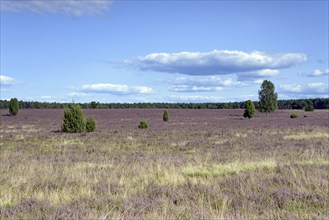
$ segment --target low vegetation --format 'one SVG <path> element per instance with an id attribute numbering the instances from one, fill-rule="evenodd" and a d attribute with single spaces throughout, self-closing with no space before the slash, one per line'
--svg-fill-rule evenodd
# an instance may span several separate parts
<path id="1" fill-rule="evenodd" d="M 292 119 L 297 118 L 298 118 L 298 114 L 296 113 L 291 113 L 290 116 L 290 118 L 294 118 Z"/>
<path id="2" fill-rule="evenodd" d="M 87 132 L 91 132 L 95 131 L 96 127 L 96 123 L 95 119 L 91 118 L 88 118 L 86 120 L 79 104 L 71 104 L 65 109 L 63 118 L 63 122 L 61 128 L 62 128 L 62 132 L 69 133 L 80 133 L 85 131 Z"/>
<path id="3" fill-rule="evenodd" d="M 143 129 L 149 128 L 148 127 L 148 123 L 145 121 L 140 121 L 140 124 L 139 122 L 138 128 Z"/>
<path id="4" fill-rule="evenodd" d="M 87 118 L 86 121 L 86 132 L 94 132 L 96 128 L 96 123 L 95 119 L 91 118 Z"/>
<path id="5" fill-rule="evenodd" d="M 288 111 L 279 111 L 266 115 L 260 114 L 251 120 L 242 120 L 243 110 L 169 110 L 173 120 L 169 124 L 161 122 L 162 109 L 126 110 L 118 110 L 86 109 L 84 114 L 97 120 L 97 132 L 71 134 L 54 132 L 61 126 L 62 110 L 23 110 L 15 117 L 1 117 L 0 134 L 0 219 L 320 219 L 327 219 L 329 215 L 328 203 L 329 175 L 329 122 L 323 118 L 328 117 L 328 111 L 308 112 L 309 117 L 299 119 L 297 128 L 295 120 L 287 120 Z M 144 132 L 136 131 L 136 124 L 142 117 L 152 124 L 152 128 Z"/>
<path id="6" fill-rule="evenodd" d="M 71 133 L 75 133 L 84 132 L 86 124 L 85 123 L 84 115 L 79 105 L 73 104 L 71 104 L 65 109 L 63 118 L 62 131 L 64 132 Z"/>

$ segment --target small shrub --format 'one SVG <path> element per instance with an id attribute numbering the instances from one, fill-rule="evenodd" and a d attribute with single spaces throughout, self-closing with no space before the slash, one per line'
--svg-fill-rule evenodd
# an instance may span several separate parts
<path id="1" fill-rule="evenodd" d="M 17 99 L 18 98 L 12 98 L 9 103 L 9 113 L 13 116 L 17 115 L 19 108 L 19 103 Z"/>
<path id="2" fill-rule="evenodd" d="M 96 123 L 95 119 L 91 118 L 87 118 L 86 121 L 86 132 L 91 132 L 95 131 L 96 127 Z"/>
<path id="3" fill-rule="evenodd" d="M 290 118 L 298 118 L 298 115 L 295 113 L 291 113 Z"/>
<path id="4" fill-rule="evenodd" d="M 312 105 L 308 105 L 303 109 L 306 111 L 313 112 L 314 111 L 314 107 Z"/>
<path id="5" fill-rule="evenodd" d="M 138 126 L 138 128 L 143 129 L 149 128 L 148 127 L 148 123 L 145 121 L 141 121 Z"/>
<path id="6" fill-rule="evenodd" d="M 78 105 L 71 104 L 65 109 L 63 119 L 62 130 L 63 132 L 72 133 L 76 133 L 83 132 L 85 129 L 85 125 L 84 116 L 80 106 Z"/>
<path id="7" fill-rule="evenodd" d="M 247 100 L 245 103 L 245 111 L 243 116 L 246 118 L 250 118 L 248 119 L 252 118 L 255 112 L 255 108 L 254 104 L 251 100 Z"/>
<path id="8" fill-rule="evenodd" d="M 163 121 L 166 122 L 169 120 L 169 115 L 167 111 L 164 111 L 163 116 Z"/>

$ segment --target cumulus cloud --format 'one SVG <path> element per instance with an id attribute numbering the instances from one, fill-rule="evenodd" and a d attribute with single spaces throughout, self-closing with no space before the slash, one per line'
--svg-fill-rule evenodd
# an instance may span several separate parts
<path id="1" fill-rule="evenodd" d="M 329 75 L 329 68 L 323 71 L 319 70 L 321 69 L 316 69 L 310 74 L 307 75 L 310 77 L 316 77 Z"/>
<path id="2" fill-rule="evenodd" d="M 297 65 L 307 62 L 307 58 L 306 54 L 300 53 L 285 53 L 269 54 L 258 51 L 253 51 L 249 53 L 241 51 L 219 50 L 214 50 L 209 52 L 189 52 L 167 53 L 152 53 L 145 56 L 141 56 L 136 59 L 125 60 L 124 65 L 137 67 L 138 69 L 148 71 L 146 70 L 161 72 L 174 73 L 178 73 L 190 75 L 210 75 L 233 74 L 248 73 L 255 76 L 266 76 L 279 74 L 278 69 L 288 68 Z"/>
<path id="3" fill-rule="evenodd" d="M 171 80 L 167 82 L 170 84 L 169 88 L 171 91 L 178 92 L 203 92 L 220 91 L 224 89 L 230 88 L 237 85 L 242 85 L 242 83 L 240 82 L 234 81 L 233 79 L 229 78 L 224 78 L 217 76 L 187 76 L 189 77 L 182 76 L 184 77 L 179 77 L 172 79 Z"/>
<path id="4" fill-rule="evenodd" d="M 0 85 L 3 86 L 10 86 L 14 85 L 18 83 L 17 80 L 11 77 L 3 75 L 0 75 Z"/>
<path id="5" fill-rule="evenodd" d="M 84 1 L 78 0 L 46 0 L 48 1 L 42 0 L 1 0 L 1 11 L 18 12 L 24 11 L 28 11 L 39 14 L 46 13 L 63 13 L 72 15 L 77 16 L 89 15 L 94 14 L 99 14 L 109 9 L 113 1 L 109 0 L 82 0 Z"/>
<path id="6" fill-rule="evenodd" d="M 328 86 L 329 85 L 321 82 L 319 83 L 313 83 L 301 84 L 293 83 L 295 84 L 290 84 L 280 85 L 280 89 L 285 93 L 293 94 L 312 95 L 324 95 L 329 94 Z"/>
<path id="7" fill-rule="evenodd" d="M 141 94 L 148 94 L 153 92 L 153 89 L 149 87 L 143 86 L 130 86 L 122 84 L 85 84 L 87 85 L 83 85 L 81 91 L 85 93 L 108 93 L 118 95 Z"/>

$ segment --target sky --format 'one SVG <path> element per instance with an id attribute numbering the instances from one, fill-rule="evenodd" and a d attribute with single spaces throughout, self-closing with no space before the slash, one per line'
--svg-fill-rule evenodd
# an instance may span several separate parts
<path id="1" fill-rule="evenodd" d="M 167 102 L 223 102 L 251 100 L 258 101 L 258 91 L 264 79 L 274 83 L 279 99 L 292 99 L 321 97 L 328 98 L 329 70 L 328 20 L 329 1 L 150 1 L 70 0 L 1 0 L 0 85 L 1 99 L 9 99 L 13 97 L 27 101 L 60 102 L 85 102 L 96 101 L 104 103 Z"/>

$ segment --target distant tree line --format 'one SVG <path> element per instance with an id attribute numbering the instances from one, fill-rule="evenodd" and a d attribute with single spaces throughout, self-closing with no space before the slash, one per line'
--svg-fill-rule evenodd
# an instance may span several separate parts
<path id="1" fill-rule="evenodd" d="M 240 102 L 234 102 L 212 103 L 100 103 L 96 102 L 86 103 L 78 103 L 83 109 L 90 108 L 113 109 L 138 108 L 158 108 L 189 109 L 245 109 L 245 101 Z M 303 109 L 309 106 L 313 106 L 314 109 L 329 109 L 329 98 L 311 98 L 309 99 L 300 99 L 282 100 L 278 100 L 278 109 Z M 42 102 L 30 101 L 19 101 L 19 109 L 60 109 L 67 108 L 71 103 Z M 0 109 L 9 109 L 9 101 L 5 100 L 0 100 Z M 260 108 L 259 107 L 259 102 L 255 101 L 254 104 L 256 109 Z"/>

